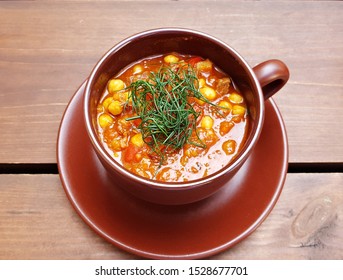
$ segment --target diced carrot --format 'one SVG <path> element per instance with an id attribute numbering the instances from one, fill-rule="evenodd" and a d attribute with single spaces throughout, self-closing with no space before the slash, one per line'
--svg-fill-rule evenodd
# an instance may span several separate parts
<path id="1" fill-rule="evenodd" d="M 123 155 L 124 157 L 124 161 L 128 162 L 137 161 L 136 155 L 139 151 L 141 149 L 137 146 L 131 143 L 130 142 L 128 146 L 125 151 L 124 149 Z"/>
<path id="2" fill-rule="evenodd" d="M 134 125 L 137 127 L 141 124 L 142 120 L 140 119 L 136 119 L 134 120 L 133 121 Z"/>

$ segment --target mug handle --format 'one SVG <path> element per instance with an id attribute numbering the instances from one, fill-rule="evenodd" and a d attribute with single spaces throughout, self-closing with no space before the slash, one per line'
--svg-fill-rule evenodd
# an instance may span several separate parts
<path id="1" fill-rule="evenodd" d="M 261 86 L 263 93 L 265 101 L 272 96 L 284 86 L 288 80 L 290 75 L 288 68 L 283 62 L 279 60 L 273 59 L 274 60 L 269 60 L 261 63 L 252 68 Z"/>

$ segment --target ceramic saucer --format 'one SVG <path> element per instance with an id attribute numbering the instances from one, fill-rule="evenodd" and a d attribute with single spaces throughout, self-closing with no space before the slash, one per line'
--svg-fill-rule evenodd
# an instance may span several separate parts
<path id="1" fill-rule="evenodd" d="M 280 114 L 273 100 L 267 101 L 264 127 L 259 142 L 248 160 L 230 182 L 222 189 L 212 196 L 199 202 L 180 206 L 166 206 L 149 203 L 134 197 L 115 185 L 109 178 L 94 152 L 88 139 L 84 124 L 83 111 L 83 103 L 84 83 L 75 94 L 69 104 L 64 114 L 60 127 L 57 146 L 57 157 L 60 176 L 64 189 L 72 205 L 83 220 L 96 232 L 105 239 L 120 248 L 142 257 L 157 259 L 196 259 L 208 257 L 231 247 L 251 234 L 263 221 L 268 215 L 274 206 L 281 192 L 287 172 L 288 160 L 288 148 L 285 128 Z"/>

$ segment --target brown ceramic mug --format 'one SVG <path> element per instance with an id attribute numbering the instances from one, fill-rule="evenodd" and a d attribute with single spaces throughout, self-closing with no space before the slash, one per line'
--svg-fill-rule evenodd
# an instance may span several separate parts
<path id="1" fill-rule="evenodd" d="M 163 28 L 146 31 L 132 36 L 120 42 L 107 52 L 95 66 L 88 80 L 84 96 L 84 112 L 86 129 L 95 152 L 108 173 L 113 179 L 116 186 L 120 186 L 125 190 L 144 200 L 161 204 L 185 204 L 201 200 L 215 193 L 231 179 L 247 159 L 256 145 L 263 126 L 264 114 L 264 101 L 283 87 L 289 78 L 289 72 L 287 66 L 279 60 L 269 60 L 251 68 L 245 60 L 233 49 L 223 42 L 209 35 L 192 30 L 175 28 Z M 109 79 L 131 63 L 153 55 L 169 53 L 172 52 L 194 55 L 210 59 L 215 65 L 231 77 L 246 98 L 251 114 L 251 124 L 249 134 L 243 148 L 233 161 L 228 165 L 215 173 L 203 178 L 186 182 L 161 182 L 144 178 L 129 172 L 106 151 L 97 133 L 96 125 L 97 105 Z"/>

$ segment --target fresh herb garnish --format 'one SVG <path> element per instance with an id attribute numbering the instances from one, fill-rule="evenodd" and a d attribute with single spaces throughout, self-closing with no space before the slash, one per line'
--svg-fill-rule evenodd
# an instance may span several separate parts
<path id="1" fill-rule="evenodd" d="M 151 147 L 152 151 L 158 155 L 160 159 L 160 166 L 163 162 L 167 153 L 180 149 L 187 143 L 206 148 L 206 145 L 202 142 L 197 133 L 196 126 L 196 122 L 201 112 L 197 112 L 189 101 L 189 97 L 194 97 L 211 104 L 198 90 L 198 80 L 194 69 L 188 65 L 176 67 L 162 66 L 158 72 L 151 72 L 149 77 L 145 80 L 138 80 L 132 83 L 129 87 L 129 99 L 132 103 L 133 110 L 138 115 L 125 119 L 128 121 L 140 119 L 141 121 L 138 127 L 141 131 L 144 142 Z M 189 140 L 192 134 L 194 130 L 197 136 L 197 140 L 192 142 Z"/>

